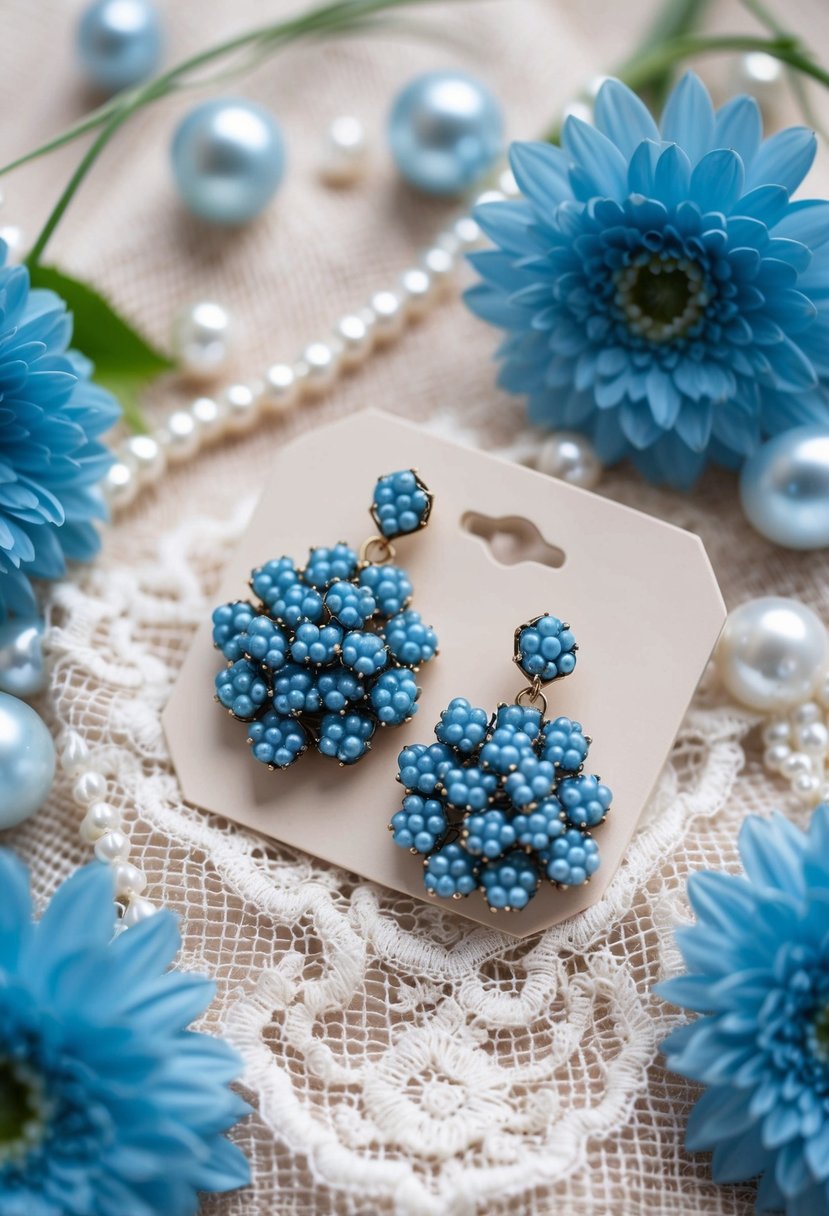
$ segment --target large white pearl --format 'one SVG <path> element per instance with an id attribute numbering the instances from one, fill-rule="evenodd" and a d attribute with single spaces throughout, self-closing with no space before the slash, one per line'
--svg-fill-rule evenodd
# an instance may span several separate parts
<path id="1" fill-rule="evenodd" d="M 298 402 L 300 390 L 300 385 L 292 365 L 285 363 L 276 363 L 269 368 L 265 375 L 263 403 L 266 409 L 277 415 L 290 412 Z"/>
<path id="2" fill-rule="evenodd" d="M 538 470 L 556 478 L 585 489 L 593 489 L 601 478 L 602 466 L 589 439 L 581 434 L 563 431 L 554 434 L 544 441 L 538 451 L 535 463 Z"/>
<path id="3" fill-rule="evenodd" d="M 136 462 L 125 454 L 125 458 L 115 461 L 109 468 L 101 484 L 104 497 L 111 508 L 117 510 L 127 506 L 134 500 L 139 488 Z"/>
<path id="4" fill-rule="evenodd" d="M 781 597 L 770 596 L 748 601 L 730 613 L 717 648 L 716 659 L 721 679 L 734 699 L 750 708 L 764 712 L 778 711 L 795 705 L 810 696 L 829 662 L 829 635 L 820 619 L 806 606 L 798 601 Z"/>
<path id="5" fill-rule="evenodd" d="M 128 461 L 132 461 L 136 467 L 141 480 L 149 483 L 157 481 L 165 472 L 167 463 L 165 452 L 157 440 L 152 435 L 143 434 L 131 436 L 125 443 L 124 449 Z"/>
<path id="6" fill-rule="evenodd" d="M 31 697 L 42 691 L 46 683 L 46 672 L 42 651 L 43 623 L 38 619 L 13 618 L 0 626 L 0 690 L 22 698 Z"/>
<path id="7" fill-rule="evenodd" d="M 363 175 L 367 160 L 367 144 L 365 130 L 360 120 L 352 116 L 344 115 L 335 118 L 328 129 L 320 171 L 323 179 L 328 184 L 338 186 L 350 185 Z"/>
<path id="8" fill-rule="evenodd" d="M 795 427 L 764 444 L 745 462 L 740 479 L 740 492 L 743 509 L 750 523 L 766 538 L 788 548 L 801 550 L 818 549 L 829 546 L 829 425 Z"/>
<path id="9" fill-rule="evenodd" d="M 222 372 L 227 364 L 232 330 L 232 322 L 229 312 L 220 304 L 213 301 L 200 301 L 181 313 L 175 320 L 173 330 L 173 349 L 180 370 L 193 379 L 206 380 L 214 378 Z"/>
<path id="10" fill-rule="evenodd" d="M 0 830 L 17 825 L 35 813 L 46 799 L 52 784 L 56 761 L 55 747 L 48 729 L 38 714 L 25 702 L 5 692 L 0 692 Z"/>

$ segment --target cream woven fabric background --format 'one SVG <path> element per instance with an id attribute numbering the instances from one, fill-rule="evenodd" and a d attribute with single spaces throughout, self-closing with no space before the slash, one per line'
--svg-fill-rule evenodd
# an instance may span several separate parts
<path id="1" fill-rule="evenodd" d="M 215 974 L 220 993 L 207 1021 L 232 1037 L 246 1056 L 248 1093 L 260 1109 L 236 1134 L 255 1167 L 252 1189 L 204 1204 L 213 1216 L 466 1216 L 486 1212 L 749 1216 L 753 1189 L 713 1187 L 705 1159 L 684 1154 L 681 1131 L 694 1094 L 660 1067 L 656 1046 L 677 1017 L 649 993 L 657 977 L 678 966 L 669 930 L 685 909 L 682 886 L 690 868 L 735 865 L 734 838 L 744 814 L 783 803 L 783 791 L 763 774 L 747 719 L 720 701 L 714 686 L 700 692 L 629 855 L 606 897 L 585 916 L 518 946 L 495 929 L 476 929 L 436 906 L 412 903 L 241 831 L 181 803 L 158 718 L 194 626 L 210 608 L 212 588 L 275 449 L 296 431 L 369 403 L 425 422 L 445 412 L 485 447 L 507 443 L 521 423 L 522 407 L 493 390 L 490 356 L 496 339 L 455 301 L 444 306 L 320 403 L 172 473 L 109 533 L 101 562 L 54 593 L 54 690 L 43 710 L 57 730 L 71 725 L 88 740 L 124 811 L 153 895 L 183 914 L 183 965 Z M 568 4 L 563 0 L 493 0 L 437 7 L 427 15 L 439 43 L 384 37 L 289 51 L 234 88 L 272 104 L 284 124 L 291 166 L 278 202 L 261 222 L 238 234 L 210 233 L 177 209 L 165 165 L 170 127 L 189 102 L 180 98 L 138 118 L 109 149 L 76 202 L 51 251 L 57 263 L 93 279 L 160 342 L 181 305 L 209 295 L 228 303 L 242 322 L 236 373 L 248 377 L 295 352 L 398 273 L 446 216 L 443 207 L 415 199 L 395 183 L 379 134 L 394 88 L 415 70 L 456 62 L 486 78 L 505 102 L 510 136 L 533 136 L 578 86 L 621 56 L 652 7 L 651 2 Z M 767 590 L 799 596 L 826 613 L 826 558 L 781 554 L 750 533 L 738 514 L 732 480 L 711 474 L 691 499 L 653 490 L 622 469 L 606 478 L 600 491 L 701 533 L 731 605 Z M 6 160 L 61 127 L 87 104 L 68 49 L 79 0 L 6 0 L 0 41 L 1 159 Z M 77 814 L 61 781 L 39 816 L 5 839 L 30 861 L 41 898 L 89 854 L 77 838 Z M 162 0 L 173 57 L 289 8 L 278 0 Z M 376 134 L 374 164 L 364 184 L 350 193 L 328 192 L 314 178 L 314 161 L 328 119 L 340 112 L 356 112 Z M 9 180 L 4 220 L 33 234 L 64 180 L 73 155 L 58 154 Z M 829 24 L 823 0 L 799 0 L 786 14 L 823 49 Z M 181 386 L 171 382 L 154 390 L 152 410 L 186 400 Z M 725 2 L 714 13 L 718 26 L 744 19 Z M 826 158 L 813 176 L 814 192 L 829 186 Z"/>

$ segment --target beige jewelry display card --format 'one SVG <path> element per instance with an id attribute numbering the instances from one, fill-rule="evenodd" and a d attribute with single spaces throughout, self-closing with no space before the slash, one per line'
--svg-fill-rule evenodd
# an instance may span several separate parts
<path id="1" fill-rule="evenodd" d="M 350 768 L 309 751 L 290 770 L 271 772 L 251 758 L 244 729 L 213 702 L 213 679 L 223 660 L 212 644 L 209 618 L 199 628 L 164 713 L 164 726 L 186 800 L 409 896 L 430 899 L 423 888 L 421 859 L 395 846 L 386 825 L 401 803 L 395 758 L 406 743 L 434 741 L 433 726 L 452 697 L 463 696 L 488 710 L 513 699 L 523 682 L 512 660 L 514 629 L 544 611 L 569 620 L 580 645 L 576 672 L 548 687 L 549 717 L 565 714 L 582 722 L 593 741 L 587 767 L 612 788 L 615 800 L 607 821 L 594 831 L 603 862 L 587 886 L 561 892 L 544 883 L 526 911 L 492 915 L 479 891 L 461 901 L 438 901 L 449 911 L 521 938 L 574 915 L 600 898 L 620 863 L 726 617 L 724 605 L 703 545 L 696 536 L 557 480 L 442 439 L 382 413 L 368 411 L 303 436 L 279 452 L 250 524 L 227 567 L 214 602 L 247 598 L 250 570 L 285 553 L 303 561 L 310 547 L 345 541 L 356 548 L 375 529 L 367 510 L 378 475 L 415 466 L 436 497 L 427 529 L 398 541 L 397 563 L 407 570 L 415 587 L 412 605 L 439 634 L 440 655 L 420 671 L 421 698 L 415 718 L 403 727 L 377 730 L 370 755 Z"/>

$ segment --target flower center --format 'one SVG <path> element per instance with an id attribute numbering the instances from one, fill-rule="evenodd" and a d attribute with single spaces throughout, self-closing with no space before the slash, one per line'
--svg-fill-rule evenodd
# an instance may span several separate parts
<path id="1" fill-rule="evenodd" d="M 696 263 L 687 258 L 642 255 L 635 263 L 620 270 L 616 276 L 616 303 L 631 331 L 653 342 L 666 343 L 684 335 L 700 320 L 709 301 L 702 270 Z"/>
<path id="2" fill-rule="evenodd" d="M 813 1041 L 815 1054 L 825 1062 L 829 1064 L 829 1003 L 827 1003 L 818 1014 L 813 1025 Z"/>
<path id="3" fill-rule="evenodd" d="M 40 1079 L 21 1062 L 0 1058 L 0 1168 L 7 1163 L 22 1160 L 43 1138 L 47 1114 L 46 1103 Z"/>

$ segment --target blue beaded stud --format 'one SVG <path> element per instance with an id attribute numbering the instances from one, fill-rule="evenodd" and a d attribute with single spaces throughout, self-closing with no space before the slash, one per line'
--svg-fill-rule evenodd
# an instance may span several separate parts
<path id="1" fill-rule="evenodd" d="M 369 512 L 383 533 L 367 538 L 359 552 L 344 542 L 312 548 L 303 567 L 286 555 L 270 560 L 252 571 L 249 584 L 255 601 L 223 603 L 212 612 L 213 642 L 228 664 L 215 678 L 215 698 L 234 716 L 250 724 L 248 737 L 253 757 L 273 769 L 288 767 L 311 746 L 347 766 L 366 754 L 376 727 L 398 727 L 416 714 L 419 691 L 414 673 L 437 654 L 437 635 L 409 606 L 413 586 L 404 570 L 393 564 L 395 554 L 392 538 L 424 526 L 433 498 L 415 473 L 408 470 L 380 477 Z M 419 753 L 406 761 L 413 796 L 429 796 L 437 789 L 449 765 L 427 748 L 427 756 L 419 768 Z"/>
<path id="2" fill-rule="evenodd" d="M 425 855 L 424 883 L 430 895 L 459 898 L 479 888 L 491 910 L 520 911 L 534 896 L 544 879 L 557 889 L 584 885 L 599 867 L 599 848 L 588 831 L 602 822 L 610 809 L 612 793 L 596 776 L 582 771 L 591 744 L 580 723 L 562 715 L 546 721 L 547 702 L 541 687 L 573 670 L 576 644 L 568 626 L 554 616 L 542 615 L 516 629 L 514 659 L 530 681 L 511 704 L 501 704 L 492 717 L 462 696 L 451 701 L 435 727 L 436 744 L 411 744 L 399 754 L 399 779 L 407 793 L 390 826 L 395 844 Z M 391 621 L 387 633 L 387 641 L 396 623 Z"/>

